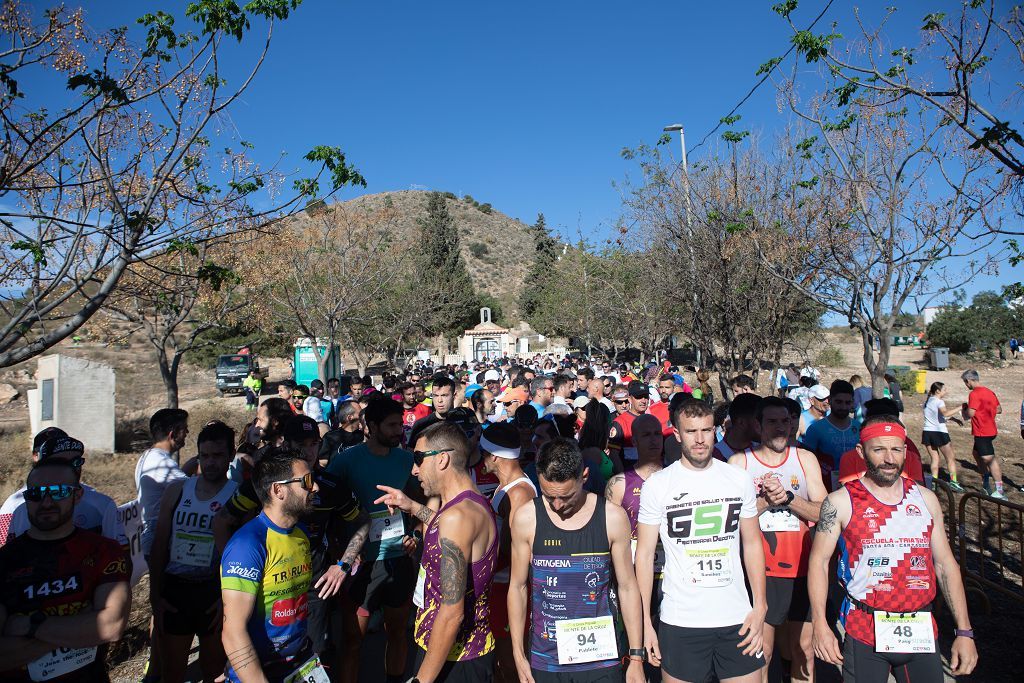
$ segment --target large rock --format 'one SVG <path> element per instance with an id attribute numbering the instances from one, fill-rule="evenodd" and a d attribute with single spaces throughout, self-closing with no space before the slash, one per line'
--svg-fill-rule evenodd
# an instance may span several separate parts
<path id="1" fill-rule="evenodd" d="M 4 404 L 12 402 L 20 395 L 18 390 L 13 386 L 9 384 L 0 384 L 0 404 Z"/>

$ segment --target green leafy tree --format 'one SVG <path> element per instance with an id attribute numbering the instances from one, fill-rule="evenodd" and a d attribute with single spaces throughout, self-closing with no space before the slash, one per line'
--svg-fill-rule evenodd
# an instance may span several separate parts
<path id="1" fill-rule="evenodd" d="M 947 308 L 939 313 L 929 326 L 927 331 L 929 342 L 934 346 L 945 346 L 955 353 L 963 353 L 974 349 L 995 351 L 1002 360 L 1006 358 L 1006 347 L 1010 339 L 1018 334 L 1024 321 L 1018 310 L 1009 307 L 1001 295 L 993 292 L 982 292 L 975 295 L 970 306 L 965 308 Z"/>
<path id="2" fill-rule="evenodd" d="M 529 320 L 538 331 L 545 332 L 554 331 L 542 320 L 537 318 L 543 300 L 547 298 L 550 289 L 556 285 L 556 279 L 553 275 L 559 255 L 558 243 L 548 228 L 543 213 L 539 213 L 534 225 L 528 227 L 527 232 L 531 236 L 534 247 L 533 261 L 528 271 L 520 298 L 520 307 L 523 317 Z"/>
<path id="3" fill-rule="evenodd" d="M 428 197 L 425 216 L 419 220 L 419 240 L 418 275 L 416 279 L 422 310 L 420 317 L 421 327 L 426 336 L 461 333 L 478 315 L 479 301 L 460 250 L 460 235 L 454 218 L 449 210 L 445 196 L 439 192 L 431 192 Z"/>

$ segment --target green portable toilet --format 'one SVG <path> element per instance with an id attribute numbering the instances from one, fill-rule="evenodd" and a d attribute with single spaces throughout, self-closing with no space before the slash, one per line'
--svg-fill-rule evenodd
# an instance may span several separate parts
<path id="1" fill-rule="evenodd" d="M 296 384 L 309 386 L 312 381 L 319 378 L 318 365 L 311 341 L 307 337 L 296 341 L 294 345 L 294 379 Z M 325 369 L 326 373 L 326 378 L 339 377 L 342 370 L 339 347 L 335 343 L 330 350 Z M 326 343 L 319 341 L 318 346 L 321 354 L 327 353 Z"/>

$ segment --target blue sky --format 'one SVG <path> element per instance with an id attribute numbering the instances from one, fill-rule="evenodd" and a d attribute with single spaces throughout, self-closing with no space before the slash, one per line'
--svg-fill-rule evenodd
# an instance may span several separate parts
<path id="1" fill-rule="evenodd" d="M 283 149 L 298 157 L 314 144 L 340 145 L 368 180 L 367 193 L 424 187 L 470 195 L 528 223 L 541 211 L 563 236 L 604 235 L 620 214 L 620 197 L 612 182 L 623 179 L 630 166 L 618 156 L 622 147 L 655 142 L 665 124 L 680 122 L 686 126 L 688 145 L 694 147 L 754 84 L 756 66 L 788 48 L 789 28 L 769 7 L 778 0 L 744 0 L 740 3 L 575 1 L 445 2 L 305 0 L 291 19 L 277 26 L 268 62 L 231 116 L 240 134 L 270 160 Z M 147 11 L 163 9 L 179 17 L 179 29 L 187 26 L 183 2 L 103 2 L 86 3 L 88 23 L 95 29 L 127 23 Z M 776 109 L 774 89 L 769 81 L 741 110 L 742 126 L 769 134 L 787 121 Z M 916 45 L 923 7 L 907 2 L 893 28 L 893 40 Z M 850 25 L 852 4 L 839 1 L 817 28 L 827 30 L 830 17 Z M 1024 277 L 1005 268 L 999 277 L 981 278 L 968 291 L 997 287 L 1000 282 Z M 807 24 L 825 3 L 805 0 L 793 18 L 800 25 Z"/>

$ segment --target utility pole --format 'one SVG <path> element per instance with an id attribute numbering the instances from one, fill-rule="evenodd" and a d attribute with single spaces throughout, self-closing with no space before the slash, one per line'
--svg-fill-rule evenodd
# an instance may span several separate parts
<path id="1" fill-rule="evenodd" d="M 666 126 L 662 129 L 666 132 L 679 132 L 681 148 L 681 171 L 685 208 L 685 216 L 684 221 L 687 238 L 686 242 L 689 259 L 689 274 L 691 283 L 696 281 L 696 271 L 695 256 L 693 248 L 693 232 L 691 224 L 692 205 L 690 195 L 690 189 L 687 166 L 687 158 L 684 127 L 679 123 Z M 700 321 L 699 310 L 699 303 L 696 289 L 692 287 L 691 292 L 692 318 L 692 327 L 695 332 Z M 696 357 L 698 369 L 702 366 L 701 350 L 699 344 L 695 344 Z"/>

